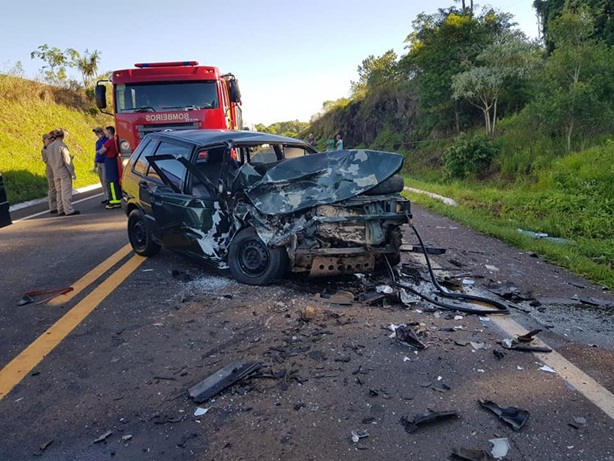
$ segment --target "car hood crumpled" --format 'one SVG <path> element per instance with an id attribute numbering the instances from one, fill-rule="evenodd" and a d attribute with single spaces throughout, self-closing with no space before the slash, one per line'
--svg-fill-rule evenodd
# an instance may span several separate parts
<path id="1" fill-rule="evenodd" d="M 292 213 L 316 206 L 336 203 L 364 193 L 395 174 L 401 169 L 404 159 L 401 154 L 368 150 L 344 150 L 310 155 L 286 160 L 268 170 L 260 179 L 254 182 L 254 169 L 244 171 L 251 176 L 245 179 L 244 184 L 252 184 L 243 191 L 257 210 L 266 215 L 275 215 Z"/>

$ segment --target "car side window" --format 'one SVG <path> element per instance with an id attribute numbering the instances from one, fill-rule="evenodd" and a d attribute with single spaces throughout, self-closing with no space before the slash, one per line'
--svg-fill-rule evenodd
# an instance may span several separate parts
<path id="1" fill-rule="evenodd" d="M 140 154 L 137 159 L 133 167 L 133 171 L 138 174 L 142 176 L 146 176 L 149 164 L 146 157 L 152 155 L 156 145 L 155 141 L 148 140 L 141 150 Z"/>
<path id="2" fill-rule="evenodd" d="M 275 162 L 279 160 L 278 155 L 279 146 L 272 145 L 268 144 L 263 144 L 261 145 L 253 146 L 250 150 L 250 162 L 252 165 L 261 164 L 271 163 Z"/>
<path id="3" fill-rule="evenodd" d="M 286 146 L 284 150 L 284 157 L 287 159 L 295 158 L 304 156 L 308 154 L 306 150 L 302 148 L 296 147 Z"/>
<path id="4" fill-rule="evenodd" d="M 168 178 L 179 190 L 183 190 L 185 184 L 186 170 L 185 166 L 175 159 L 165 160 L 156 161 L 156 163 Z M 184 146 L 162 141 L 155 153 L 156 156 L 167 154 L 173 155 L 175 157 L 183 157 L 187 160 L 190 160 L 192 149 L 191 147 Z M 149 172 L 155 174 L 152 168 Z"/>

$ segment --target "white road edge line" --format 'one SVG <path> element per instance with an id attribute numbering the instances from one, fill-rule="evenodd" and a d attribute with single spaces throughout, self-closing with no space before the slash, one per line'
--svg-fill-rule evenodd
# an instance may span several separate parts
<path id="1" fill-rule="evenodd" d="M 534 353 L 535 357 L 555 370 L 557 374 L 570 384 L 585 397 L 592 402 L 611 418 L 614 419 L 614 395 L 602 386 L 594 379 L 553 349 L 551 346 L 547 346 L 554 350 L 549 353 Z M 518 336 L 527 334 L 528 331 L 508 316 L 504 317 L 500 316 L 492 316 L 491 321 L 504 331 L 511 338 Z M 540 340 L 541 343 L 547 344 Z"/>
<path id="2" fill-rule="evenodd" d="M 31 200 L 24 202 L 18 203 L 9 207 L 9 212 L 13 212 L 31 206 L 47 202 L 47 197 L 40 198 Z M 73 189 L 73 194 L 77 194 L 76 195 L 87 192 L 97 189 L 102 189 L 102 186 L 99 184 L 92 184 L 92 185 L 81 187 L 83 188 Z"/>
<path id="3" fill-rule="evenodd" d="M 49 214 L 49 210 L 46 210 L 41 212 L 30 215 L 27 216 L 13 221 L 15 223 L 22 221 L 23 221 L 36 217 L 47 214 Z M 77 204 L 93 198 L 99 197 L 103 195 L 102 192 L 95 195 L 85 198 L 72 202 L 73 204 Z M 57 215 L 53 215 L 51 216 L 55 216 Z"/>
<path id="4" fill-rule="evenodd" d="M 614 420 L 614 395 L 586 373 L 537 337 L 536 345 L 540 343 L 549 347 L 553 351 L 549 353 L 532 353 L 538 360 L 554 369 L 561 378 L 571 385 L 582 395 L 594 404 L 612 419 Z M 493 315 L 489 317 L 493 323 L 511 338 L 521 335 L 526 335 L 528 331 L 508 315 L 504 316 Z M 426 262 L 424 256 L 418 255 L 409 255 L 425 266 Z M 433 263 L 432 267 L 437 267 Z"/>

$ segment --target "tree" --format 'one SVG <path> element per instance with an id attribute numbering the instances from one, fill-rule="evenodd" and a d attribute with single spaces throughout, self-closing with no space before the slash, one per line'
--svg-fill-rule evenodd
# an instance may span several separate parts
<path id="1" fill-rule="evenodd" d="M 66 72 L 66 68 L 68 65 L 68 59 L 64 52 L 58 48 L 45 44 L 39 46 L 36 50 L 31 52 L 31 59 L 39 58 L 40 59 L 47 63 L 47 64 L 43 66 L 41 72 L 47 82 L 54 84 L 60 84 L 66 81 L 67 77 Z"/>
<path id="2" fill-rule="evenodd" d="M 473 0 L 470 0 L 469 3 L 469 7 L 467 7 L 467 3 L 466 0 L 454 0 L 456 4 L 457 3 L 460 1 L 462 6 L 462 10 L 465 11 L 469 8 L 469 12 L 470 16 L 473 15 L 474 4 Z"/>
<path id="3" fill-rule="evenodd" d="M 50 47 L 46 44 L 39 46 L 37 50 L 31 52 L 31 59 L 39 58 L 48 64 L 43 67 L 41 72 L 47 82 L 58 85 L 62 85 L 79 84 L 73 81 L 68 81 L 67 68 L 76 68 L 81 74 L 84 88 L 91 86 L 98 71 L 98 66 L 100 59 L 100 51 L 94 50 L 91 54 L 87 48 L 83 54 L 72 48 L 68 48 L 63 51 L 56 47 Z"/>
<path id="4" fill-rule="evenodd" d="M 85 88 L 93 87 L 93 81 L 97 75 L 99 62 L 101 53 L 97 50 L 94 50 L 91 54 L 87 48 L 82 55 L 74 49 L 70 48 L 66 52 L 70 55 L 70 66 L 78 69 L 82 76 L 83 84 Z"/>
<path id="5" fill-rule="evenodd" d="M 539 97 L 529 106 L 529 112 L 539 123 L 542 128 L 554 134 L 562 130 L 567 151 L 571 151 L 576 134 L 591 132 L 611 119 L 613 84 L 611 76 L 614 72 L 611 51 L 603 41 L 594 39 L 595 21 L 588 6 L 572 6 L 568 5 L 558 17 L 549 23 L 549 36 L 554 46 L 554 50 L 547 61 L 540 77 L 541 91 Z"/>
<path id="6" fill-rule="evenodd" d="M 359 78 L 357 82 L 351 81 L 351 93 L 353 99 L 364 99 L 369 90 L 381 86 L 392 84 L 400 80 L 400 74 L 398 69 L 396 53 L 391 49 L 383 55 L 376 58 L 373 54 L 367 57 L 357 69 Z"/>
<path id="7" fill-rule="evenodd" d="M 452 77 L 453 99 L 459 99 L 463 98 L 482 110 L 484 116 L 486 133 L 490 136 L 494 134 L 497 116 L 497 106 L 500 95 L 513 80 L 525 80 L 531 76 L 539 61 L 538 48 L 536 44 L 528 42 L 522 34 L 506 34 L 487 47 L 476 57 L 475 62 L 466 61 L 464 65 L 470 69 Z"/>
<path id="8" fill-rule="evenodd" d="M 293 121 L 276 122 L 266 127 L 264 124 L 257 124 L 255 127 L 256 131 L 280 135 L 294 138 L 298 137 L 301 132 L 306 131 L 310 123 L 304 122 L 300 122 L 298 119 Z"/>
<path id="9" fill-rule="evenodd" d="M 542 34 L 544 37 L 551 53 L 554 49 L 554 41 L 550 34 L 550 25 L 563 14 L 564 10 L 576 11 L 581 7 L 589 10 L 594 19 L 594 23 L 593 38 L 604 41 L 609 46 L 614 46 L 614 3 L 610 0 L 535 0 L 533 4 L 541 25 Z"/>
<path id="10" fill-rule="evenodd" d="M 462 66 L 462 62 L 472 62 L 481 51 L 495 41 L 498 36 L 510 30 L 513 26 L 510 15 L 486 8 L 477 16 L 466 9 L 460 10 L 453 7 L 448 9 L 441 9 L 434 15 L 420 14 L 413 23 L 414 32 L 406 38 L 408 53 L 400 61 L 399 65 L 408 79 L 415 81 L 418 94 L 421 123 L 427 130 L 453 131 L 459 132 L 464 125 L 474 123 L 470 110 L 465 110 L 461 103 L 453 98 L 452 81 L 453 76 L 467 70 Z"/>

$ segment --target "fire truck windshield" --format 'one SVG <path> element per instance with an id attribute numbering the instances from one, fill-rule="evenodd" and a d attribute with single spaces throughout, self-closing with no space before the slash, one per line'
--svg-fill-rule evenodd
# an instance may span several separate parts
<path id="1" fill-rule="evenodd" d="M 115 91 L 116 111 L 121 113 L 132 112 L 158 112 L 184 110 L 191 110 L 215 108 L 219 108 L 219 102 L 216 81 L 190 81 L 188 82 L 164 82 L 148 83 L 116 84 Z"/>

